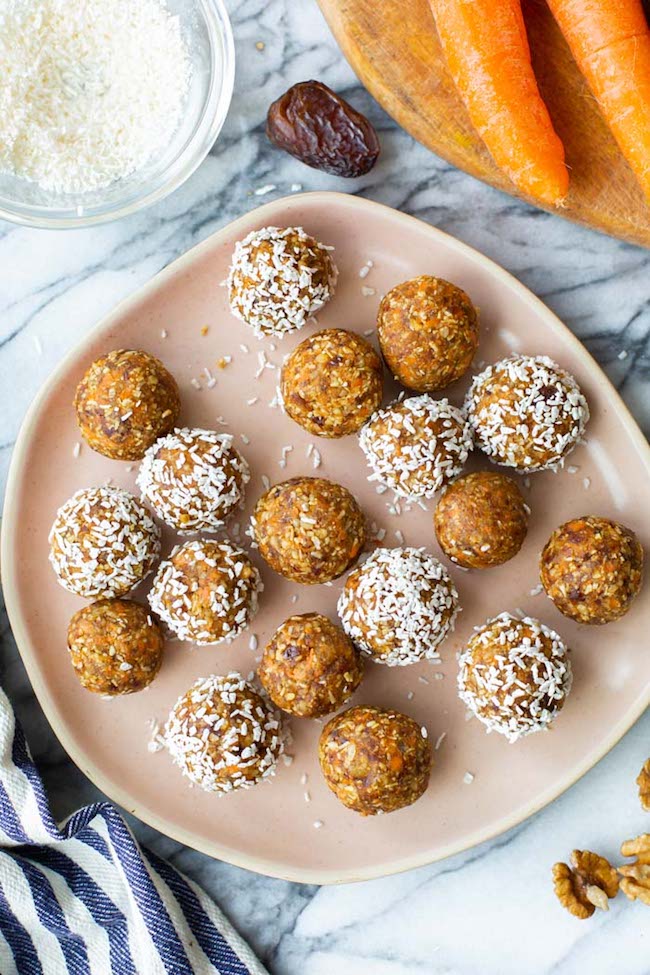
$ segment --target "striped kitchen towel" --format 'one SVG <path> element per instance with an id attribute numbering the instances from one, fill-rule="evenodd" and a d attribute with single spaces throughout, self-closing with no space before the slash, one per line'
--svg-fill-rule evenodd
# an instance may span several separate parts
<path id="1" fill-rule="evenodd" d="M 0 975 L 197 975 L 268 975 L 211 900 L 193 883 L 153 853 L 139 846 L 119 812 L 108 802 L 95 803 L 79 811 L 58 826 L 53 819 L 40 778 L 9 701 L 0 688 Z"/>

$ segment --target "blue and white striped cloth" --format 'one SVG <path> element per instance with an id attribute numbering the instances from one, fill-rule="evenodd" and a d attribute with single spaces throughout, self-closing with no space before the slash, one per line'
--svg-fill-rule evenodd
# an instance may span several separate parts
<path id="1" fill-rule="evenodd" d="M 219 910 L 197 886 L 151 852 L 139 846 L 119 812 L 107 801 L 84 807 L 59 826 L 52 817 L 41 780 L 6 695 L 0 689 L 0 975 L 198 975 L 268 975 Z"/>

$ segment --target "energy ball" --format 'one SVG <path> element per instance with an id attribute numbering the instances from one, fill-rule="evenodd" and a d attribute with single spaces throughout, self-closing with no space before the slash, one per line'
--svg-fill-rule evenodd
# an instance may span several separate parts
<path id="1" fill-rule="evenodd" d="M 263 558 L 276 572 L 293 581 L 305 584 L 321 584 L 337 578 L 356 561 L 366 541 L 366 524 L 364 515 L 352 494 L 342 486 L 323 478 L 297 477 L 273 486 L 260 498 L 254 510 L 251 525 L 252 536 Z"/>
<path id="2" fill-rule="evenodd" d="M 234 315 L 252 327 L 257 336 L 270 335 L 281 337 L 288 332 L 300 329 L 329 301 L 334 292 L 338 272 L 331 258 L 329 248 L 307 235 L 301 227 L 267 227 L 252 232 L 235 246 L 227 284 L 231 309 Z"/>
<path id="3" fill-rule="evenodd" d="M 338 601 L 337 610 L 345 632 L 361 650 L 377 662 L 393 666 L 409 665 L 424 659 L 440 659 L 437 648 L 453 629 L 458 609 L 458 593 L 443 564 L 423 549 L 407 548 L 379 548 L 361 565 L 349 574 Z"/>
<path id="4" fill-rule="evenodd" d="M 245 486 L 250 479 L 249 466 L 233 444 L 233 437 L 229 434 L 200 429 L 177 429 L 154 443 L 145 454 L 137 479 L 138 487 L 159 518 L 182 535 L 191 534 L 198 531 L 213 532 L 220 530 L 229 514 L 243 503 Z"/>
<path id="5" fill-rule="evenodd" d="M 589 624 L 603 624 L 617 620 L 626 614 L 640 589 L 643 575 L 644 555 L 641 545 L 632 530 L 612 520 L 593 516 L 587 516 L 568 521 L 553 532 L 541 555 L 540 570 L 542 584 L 547 594 L 562 614 L 580 623 Z"/>
<path id="6" fill-rule="evenodd" d="M 345 806 L 365 816 L 392 812 L 410 805 L 422 796 L 428 786 L 432 761 L 432 751 L 426 730 L 409 717 L 395 710 L 361 706 L 350 708 L 330 720 L 321 733 L 319 744 L 319 761 L 327 786 Z"/>
<path id="7" fill-rule="evenodd" d="M 363 675 L 363 662 L 351 641 L 341 629 L 324 616 L 314 613 L 291 616 L 281 625 L 265 648 L 258 671 L 260 681 L 274 704 L 283 710 L 300 717 L 320 717 L 338 709 L 349 699 L 361 682 Z"/>
<path id="8" fill-rule="evenodd" d="M 571 689 L 572 675 L 567 648 L 559 635 L 533 618 L 517 619 L 506 612 L 478 628 L 459 658 L 458 690 L 460 698 L 474 715 L 485 725 L 489 732 L 495 731 L 513 742 L 524 736 L 547 728 L 561 710 Z"/>
<path id="9" fill-rule="evenodd" d="M 223 677 L 215 675 L 200 679 L 179 699 L 170 714 L 165 727 L 165 744 L 174 762 L 191 781 L 207 792 L 226 793 L 251 787 L 274 774 L 278 760 L 284 749 L 284 739 L 280 717 L 238 673 L 232 672 Z"/>
<path id="10" fill-rule="evenodd" d="M 283 366 L 281 380 L 281 392 L 284 408 L 292 419 L 311 434 L 331 438 L 339 438 L 356 432 L 381 404 L 383 392 L 383 370 L 381 359 L 369 343 L 355 333 L 333 328 L 318 332 L 301 343 L 290 355 Z"/>
<path id="11" fill-rule="evenodd" d="M 381 301 L 377 322 L 377 331 L 383 356 L 394 377 L 407 387 L 418 392 L 429 392 L 444 388 L 457 380 L 465 374 L 478 347 L 479 327 L 477 311 L 466 293 L 455 285 L 443 279 L 425 275 L 405 282 L 390 290 Z"/>
<path id="12" fill-rule="evenodd" d="M 496 463 L 530 472 L 557 468 L 582 438 L 589 416 L 588 404 L 575 379 L 546 356 L 514 355 L 488 367 L 474 378 L 465 402 L 466 411 L 474 433 L 475 444 Z"/>
<path id="13" fill-rule="evenodd" d="M 168 559 L 160 563 L 148 597 L 151 608 L 180 640 L 191 641 L 199 645 L 211 645 L 234 639 L 249 623 L 257 611 L 259 594 L 263 587 L 259 573 L 245 552 L 228 541 L 194 540 L 175 548 Z"/>
<path id="14" fill-rule="evenodd" d="M 460 473 L 472 448 L 471 430 L 463 413 L 444 399 L 437 401 L 425 394 L 396 402 L 385 409 L 377 411 L 360 432 L 359 443 L 373 472 L 369 480 L 378 482 L 393 490 L 396 495 L 411 500 L 433 497 L 445 484 Z"/>
<path id="15" fill-rule="evenodd" d="M 435 509 L 434 526 L 437 539 L 444 553 L 454 562 L 462 567 L 482 569 L 503 564 L 519 552 L 527 533 L 529 508 L 514 480 L 498 472 L 480 471 L 460 477 L 446 488 Z"/>
<path id="16" fill-rule="evenodd" d="M 74 614 L 68 627 L 68 646 L 73 667 L 80 682 L 88 691 L 111 696 L 136 692 L 148 686 L 158 673 L 162 662 L 164 641 L 161 629 L 152 619 L 144 606 L 128 600 L 104 599 L 93 603 Z"/>
<path id="17" fill-rule="evenodd" d="M 175 380 L 159 360 L 143 351 L 116 350 L 100 357 L 92 363 L 77 388 L 74 402 L 79 428 L 84 439 L 92 449 L 112 459 L 130 461 L 141 459 L 147 450 L 157 439 L 170 431 L 177 423 L 181 407 L 179 390 Z"/>
<path id="18" fill-rule="evenodd" d="M 49 535 L 50 550 L 49 558 L 60 584 L 70 592 L 85 598 L 124 596 L 142 582 L 151 571 L 160 553 L 160 531 L 141 502 L 125 490 L 109 486 L 79 490 L 59 509 Z"/>

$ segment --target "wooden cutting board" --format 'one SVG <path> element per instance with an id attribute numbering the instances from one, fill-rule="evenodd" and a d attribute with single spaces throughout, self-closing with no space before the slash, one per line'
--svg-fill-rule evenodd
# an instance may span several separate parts
<path id="1" fill-rule="evenodd" d="M 365 86 L 389 114 L 416 139 L 455 166 L 508 193 L 524 198 L 495 166 L 472 127 L 466 111 L 447 72 L 427 0 L 317 0 L 343 52 Z M 571 174 L 571 188 L 565 206 L 557 212 L 570 219 L 634 243 L 650 247 L 650 208 L 609 132 L 543 0 L 524 0 L 524 10 L 537 78 L 557 131 L 564 143 Z"/>

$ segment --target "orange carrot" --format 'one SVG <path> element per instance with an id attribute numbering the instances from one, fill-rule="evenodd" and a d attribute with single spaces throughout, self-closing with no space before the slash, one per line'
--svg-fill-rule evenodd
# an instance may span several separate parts
<path id="1" fill-rule="evenodd" d="M 539 91 L 532 67 L 527 37 L 519 0 L 430 0 L 441 43 L 450 72 L 467 108 L 472 122 L 495 161 L 521 191 L 547 204 L 559 204 L 568 190 L 568 174 L 564 161 L 564 150 Z"/>
<path id="2" fill-rule="evenodd" d="M 640 0 L 548 0 L 551 11 L 571 49 L 578 66 L 588 83 L 607 123 L 648 198 L 650 198 L 650 33 Z"/>

